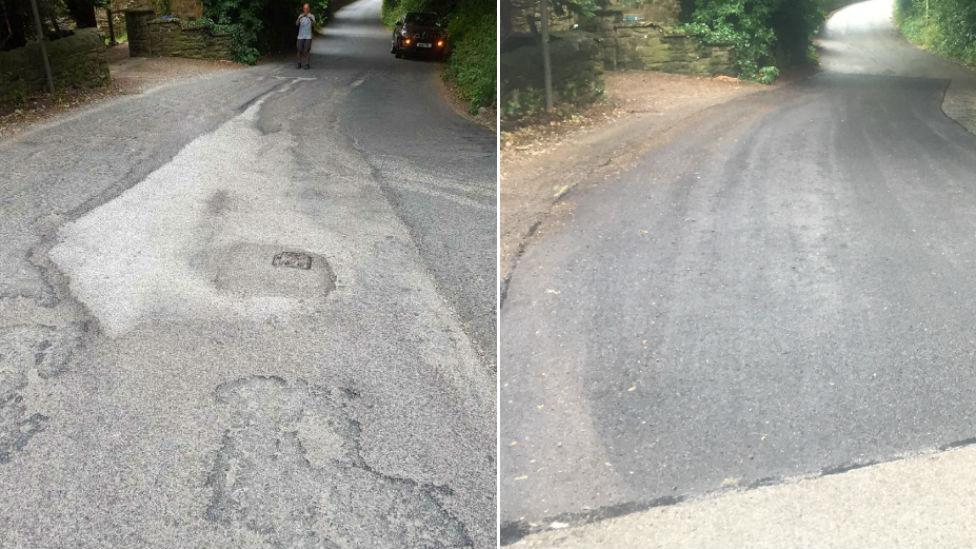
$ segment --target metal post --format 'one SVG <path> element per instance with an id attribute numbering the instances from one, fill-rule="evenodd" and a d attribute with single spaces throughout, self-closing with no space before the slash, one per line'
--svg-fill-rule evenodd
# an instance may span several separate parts
<path id="1" fill-rule="evenodd" d="M 54 83 L 47 52 L 44 34 L 37 4 L 37 0 L 31 0 L 31 5 L 35 22 L 37 36 L 40 46 L 46 78 L 48 91 L 52 94 L 54 93 Z"/>
<path id="2" fill-rule="evenodd" d="M 554 109 L 553 100 L 551 62 L 549 44 L 549 15 L 548 0 L 541 0 L 541 19 L 542 47 L 544 71 L 544 80 L 545 94 L 546 112 L 550 112 Z"/>

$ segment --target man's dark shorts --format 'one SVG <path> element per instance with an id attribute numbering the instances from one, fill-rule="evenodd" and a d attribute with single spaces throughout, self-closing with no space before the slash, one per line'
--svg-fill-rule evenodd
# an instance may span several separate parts
<path id="1" fill-rule="evenodd" d="M 311 44 L 312 40 L 310 39 L 297 39 L 297 45 L 298 53 L 303 54 L 310 53 Z"/>

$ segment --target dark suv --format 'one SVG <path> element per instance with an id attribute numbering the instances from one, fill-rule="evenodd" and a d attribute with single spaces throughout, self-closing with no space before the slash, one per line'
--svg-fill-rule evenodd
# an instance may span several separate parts
<path id="1" fill-rule="evenodd" d="M 408 12 L 405 17 L 397 22 L 393 31 L 392 52 L 398 59 L 409 55 L 420 54 L 442 58 L 446 56 L 448 49 L 446 32 L 438 18 L 438 14 L 426 12 Z"/>

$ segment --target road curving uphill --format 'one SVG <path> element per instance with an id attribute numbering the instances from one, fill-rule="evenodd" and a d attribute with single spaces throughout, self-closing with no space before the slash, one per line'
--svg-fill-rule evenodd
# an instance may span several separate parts
<path id="1" fill-rule="evenodd" d="M 684 128 L 617 178 L 578 184 L 563 216 L 538 228 L 513 271 L 502 313 L 501 478 L 503 542 L 511 543 L 534 532 L 584 523 L 699 498 L 731 486 L 750 487 L 917 454 L 971 438 L 976 349 L 970 322 L 976 299 L 976 250 L 971 246 L 976 229 L 976 137 L 943 112 L 946 89 L 967 90 L 973 74 L 908 44 L 892 25 L 890 0 L 873 0 L 836 11 L 820 39 L 822 71 L 770 92 L 739 98 L 685 119 Z"/>

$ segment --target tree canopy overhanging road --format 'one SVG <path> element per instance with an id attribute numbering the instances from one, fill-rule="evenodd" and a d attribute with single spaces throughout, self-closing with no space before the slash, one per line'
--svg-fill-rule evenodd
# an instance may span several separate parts
<path id="1" fill-rule="evenodd" d="M 820 37 L 822 71 L 773 91 L 748 96 L 696 115 L 631 170 L 611 182 L 583 182 L 566 200 L 573 210 L 542 225 L 514 269 L 501 313 L 501 483 L 503 543 L 556 523 L 580 523 L 705 494 L 729 486 L 762 486 L 791 476 L 830 472 L 953 444 L 973 437 L 976 341 L 971 329 L 976 293 L 976 138 L 940 110 L 947 88 L 958 95 L 974 92 L 972 72 L 910 46 L 890 23 L 891 0 L 874 0 L 837 11 Z"/>
<path id="2" fill-rule="evenodd" d="M 297 71 L 290 62 L 226 72 L 99 105 L 0 144 L 0 547 L 234 546 L 493 547 L 495 539 L 495 387 L 493 370 L 495 277 L 495 135 L 459 116 L 437 92 L 438 64 L 393 60 L 377 0 L 361 0 L 338 12 L 332 25 L 314 43 L 311 71 Z"/>

